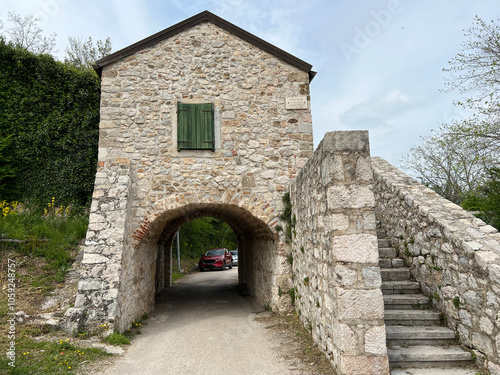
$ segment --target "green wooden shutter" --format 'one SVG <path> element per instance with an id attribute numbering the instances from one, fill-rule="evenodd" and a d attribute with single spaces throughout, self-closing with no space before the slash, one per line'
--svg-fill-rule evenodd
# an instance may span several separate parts
<path id="1" fill-rule="evenodd" d="M 193 114 L 192 110 L 188 104 L 178 102 L 177 111 L 177 122 L 178 126 L 177 133 L 177 147 L 179 152 L 182 149 L 188 149 L 192 148 L 192 130 L 190 126 L 190 118 Z"/>
<path id="2" fill-rule="evenodd" d="M 199 104 L 188 104 L 178 102 L 177 113 L 177 124 L 178 128 L 177 135 L 177 139 L 178 151 L 185 149 L 207 149 L 215 151 L 214 114 L 213 104 L 209 103 Z"/>
<path id="3" fill-rule="evenodd" d="M 199 148 L 204 149 L 209 149 L 213 151 L 215 150 L 214 125 L 214 114 L 213 105 L 210 103 L 206 104 L 201 104 L 198 106 L 199 110 L 199 124 L 198 137 L 200 141 Z"/>

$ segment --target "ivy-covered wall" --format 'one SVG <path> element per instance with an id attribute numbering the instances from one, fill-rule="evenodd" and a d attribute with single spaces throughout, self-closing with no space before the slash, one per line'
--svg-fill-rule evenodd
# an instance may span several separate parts
<path id="1" fill-rule="evenodd" d="M 4 168 L 6 163 L 10 164 L 10 176 L 0 175 L 0 184 L 4 185 L 0 199 L 13 200 L 26 200 L 36 203 L 48 203 L 52 197 L 56 197 L 57 202 L 85 205 L 92 194 L 97 157 L 100 91 L 100 81 L 93 71 L 81 71 L 55 60 L 50 55 L 37 55 L 9 45 L 0 39 L 0 141 L 9 138 L 7 147 L 0 148 Z"/>

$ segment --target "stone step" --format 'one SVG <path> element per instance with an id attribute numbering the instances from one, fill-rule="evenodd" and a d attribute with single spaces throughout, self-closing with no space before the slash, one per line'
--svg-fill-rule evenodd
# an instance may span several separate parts
<path id="1" fill-rule="evenodd" d="M 387 345 L 403 345 L 407 346 L 418 345 L 442 345 L 455 343 L 455 333 L 451 329 L 444 327 L 411 326 L 386 326 Z"/>
<path id="2" fill-rule="evenodd" d="M 378 247 L 381 248 L 390 248 L 392 246 L 390 240 L 388 239 L 378 239 Z"/>
<path id="3" fill-rule="evenodd" d="M 438 346 L 422 345 L 416 345 L 418 346 L 404 347 L 399 347 L 399 346 L 388 348 L 388 355 L 391 368 L 409 368 L 413 367 L 420 368 L 442 367 L 443 368 L 463 366 L 469 365 L 471 361 L 471 356 L 470 352 L 461 349 L 457 347 L 451 347 L 447 348 Z"/>
<path id="4" fill-rule="evenodd" d="M 405 281 L 409 280 L 410 276 L 410 271 L 409 269 L 405 267 L 406 268 L 381 268 L 381 276 L 383 281 Z"/>
<path id="5" fill-rule="evenodd" d="M 385 239 L 386 237 L 386 231 L 384 230 L 378 229 L 376 230 L 377 236 L 377 238 L 380 239 Z"/>
<path id="6" fill-rule="evenodd" d="M 382 281 L 382 292 L 387 295 L 394 294 L 413 294 L 421 292 L 420 283 L 413 281 Z"/>
<path id="7" fill-rule="evenodd" d="M 404 260 L 400 258 L 393 258 L 389 259 L 379 259 L 379 267 L 384 268 L 396 268 L 405 267 Z"/>
<path id="8" fill-rule="evenodd" d="M 421 294 L 394 294 L 392 295 L 385 295 L 383 296 L 385 308 L 387 310 L 410 310 L 414 309 L 416 310 L 429 308 L 429 298 Z"/>
<path id="9" fill-rule="evenodd" d="M 434 311 L 428 310 L 386 310 L 384 318 L 386 326 L 400 325 L 401 326 L 437 326 L 441 325 L 440 313 Z"/>
<path id="10" fill-rule="evenodd" d="M 382 259 L 390 259 L 395 258 L 398 256 L 397 252 L 395 248 L 390 247 L 382 248 L 384 247 L 379 247 L 379 258 Z"/>
<path id="11" fill-rule="evenodd" d="M 461 368 L 454 367 L 452 368 L 429 368 L 425 369 L 419 368 L 395 369 L 391 370 L 390 374 L 393 375 L 474 375 L 478 374 L 477 369 L 469 368 L 469 369 L 461 367 Z"/>

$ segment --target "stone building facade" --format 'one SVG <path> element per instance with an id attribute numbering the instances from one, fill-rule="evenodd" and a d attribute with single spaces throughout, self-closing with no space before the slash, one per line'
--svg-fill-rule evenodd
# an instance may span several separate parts
<path id="1" fill-rule="evenodd" d="M 289 284 L 289 267 L 286 261 L 286 245 L 275 228 L 282 210 L 282 198 L 293 178 L 313 152 L 312 123 L 309 101 L 309 83 L 314 75 L 309 64 L 208 12 L 204 12 L 96 62 L 96 69 L 102 80 L 100 135 L 98 167 L 83 261 L 84 268 L 74 308 L 67 312 L 67 329 L 107 322 L 120 329 L 127 329 L 133 320 L 154 308 L 154 295 L 170 284 L 172 238 L 182 225 L 198 217 L 211 216 L 226 220 L 238 235 L 240 255 L 239 278 L 260 303 L 269 303 L 276 311 L 284 308 L 278 290 Z M 180 118 L 185 108 L 198 108 L 200 104 L 209 105 L 208 110 L 200 109 L 200 116 L 208 116 L 213 133 L 205 146 L 187 146 Z"/>

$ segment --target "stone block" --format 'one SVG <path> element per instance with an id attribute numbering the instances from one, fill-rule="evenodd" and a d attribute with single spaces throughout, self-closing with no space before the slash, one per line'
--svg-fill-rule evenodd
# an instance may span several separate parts
<path id="1" fill-rule="evenodd" d="M 379 267 L 366 267 L 362 269 L 363 279 L 363 280 L 365 287 L 372 288 L 380 288 L 382 284 L 381 272 Z"/>
<path id="2" fill-rule="evenodd" d="M 357 341 L 356 336 L 354 332 L 349 325 L 345 324 L 339 323 L 334 331 L 333 340 L 334 345 L 338 348 L 343 352 L 348 352 L 354 350 L 357 346 Z"/>
<path id="3" fill-rule="evenodd" d="M 337 152 L 353 152 L 369 153 L 369 140 L 368 131 L 335 131 L 326 133 L 324 138 L 319 147 L 326 151 Z"/>
<path id="4" fill-rule="evenodd" d="M 331 250 L 335 261 L 358 263 L 372 263 L 377 264 L 379 259 L 378 250 L 378 245 L 376 235 L 368 234 L 353 234 L 349 235 L 345 235 L 333 237 L 331 241 Z"/>
<path id="5" fill-rule="evenodd" d="M 373 180 L 373 175 L 371 165 L 371 159 L 368 157 L 361 157 L 357 159 L 356 170 L 356 179 L 360 181 L 365 181 L 372 182 Z"/>
<path id="6" fill-rule="evenodd" d="M 98 290 L 102 288 L 103 284 L 103 282 L 98 280 L 92 279 L 80 279 L 80 280 L 78 284 L 78 290 L 81 291 Z"/>
<path id="7" fill-rule="evenodd" d="M 483 353 L 492 358 L 494 357 L 494 353 L 492 340 L 493 339 L 488 336 L 477 332 L 472 332 L 472 345 Z"/>
<path id="8" fill-rule="evenodd" d="M 327 215 L 325 219 L 324 218 L 325 224 L 325 230 L 328 231 L 346 231 L 349 227 L 349 218 L 347 215 L 343 214 L 330 214 L 332 215 Z"/>
<path id="9" fill-rule="evenodd" d="M 83 257 L 82 264 L 91 264 L 102 263 L 106 263 L 110 260 L 106 257 L 98 254 L 86 253 L 84 253 Z"/>
<path id="10" fill-rule="evenodd" d="M 373 192 L 369 186 L 349 185 L 350 186 L 336 185 L 327 189 L 327 198 L 328 208 L 333 210 L 348 209 L 370 208 L 375 206 L 375 200 Z"/>
<path id="11" fill-rule="evenodd" d="M 351 356 L 341 355 L 339 370 L 339 373 L 343 375 L 389 375 L 389 362 L 387 356 L 361 356 L 363 355 Z"/>
<path id="12" fill-rule="evenodd" d="M 386 336 L 386 331 L 385 326 L 377 326 L 368 329 L 365 334 L 364 340 L 365 342 L 365 352 L 368 353 L 380 355 L 387 355 Z"/>
<path id="13" fill-rule="evenodd" d="M 336 291 L 337 295 L 338 313 L 338 317 L 340 321 L 347 321 L 359 319 L 368 320 L 382 320 L 384 316 L 384 305 L 381 289 L 367 290 L 343 289 L 337 288 Z"/>
<path id="14" fill-rule="evenodd" d="M 500 364 L 497 364 L 493 362 L 489 361 L 488 362 L 488 369 L 490 373 L 490 375 L 500 375 Z"/>

